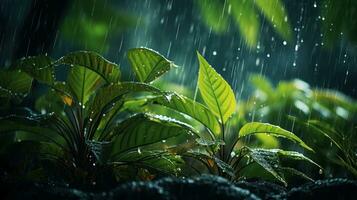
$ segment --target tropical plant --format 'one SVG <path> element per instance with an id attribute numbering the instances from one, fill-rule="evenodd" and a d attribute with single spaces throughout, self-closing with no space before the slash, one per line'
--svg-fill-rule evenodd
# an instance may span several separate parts
<path id="1" fill-rule="evenodd" d="M 337 174 L 345 173 L 347 168 L 351 176 L 356 176 L 356 158 L 355 153 L 356 145 L 356 136 L 355 138 L 356 129 L 357 103 L 348 97 L 336 91 L 316 89 L 311 89 L 308 84 L 300 80 L 286 81 L 281 81 L 275 89 L 270 82 L 262 76 L 255 75 L 250 78 L 256 89 L 254 94 L 248 101 L 245 106 L 248 112 L 254 112 L 257 120 L 271 123 L 278 124 L 288 129 L 292 129 L 302 137 L 311 146 L 317 150 L 316 155 L 312 155 L 326 170 L 330 170 L 326 174 L 332 173 Z"/>
<path id="2" fill-rule="evenodd" d="M 227 32 L 231 18 L 233 20 L 242 36 L 245 40 L 247 45 L 254 48 L 258 42 L 260 27 L 259 13 L 262 13 L 266 20 L 273 26 L 276 31 L 284 40 L 289 41 L 292 39 L 292 33 L 290 24 L 288 20 L 288 17 L 283 4 L 281 0 L 271 0 L 267 1 L 265 0 L 230 0 L 226 1 L 216 0 L 196 0 L 196 4 L 201 14 L 203 22 L 210 28 L 217 33 Z"/>
<path id="3" fill-rule="evenodd" d="M 68 54 L 54 62 L 49 56 L 41 56 L 24 58 L 15 63 L 10 70 L 6 70 L 1 73 L 1 97 L 13 97 L 20 98 L 29 92 L 33 80 L 50 88 L 36 102 L 37 112 L 28 110 L 22 113 L 10 112 L 0 118 L 0 133 L 16 133 L 14 144 L 8 146 L 4 151 L 5 156 L 11 154 L 8 150 L 25 149 L 21 152 L 32 152 L 40 160 L 49 162 L 71 182 L 91 183 L 96 184 L 99 173 L 111 171 L 120 178 L 124 177 L 136 167 L 158 173 L 171 174 L 178 173 L 179 166 L 184 162 L 180 157 L 169 152 L 162 147 L 165 141 L 173 138 L 177 138 L 175 145 L 180 144 L 178 139 L 183 138 L 187 140 L 197 137 L 188 125 L 166 117 L 144 113 L 137 113 L 133 115 L 128 109 L 140 105 L 140 103 L 128 103 L 133 95 L 144 100 L 150 94 L 165 96 L 162 91 L 148 84 L 166 72 L 172 67 L 173 63 L 152 50 L 143 48 L 130 50 L 128 54 L 132 67 L 141 82 L 120 82 L 120 72 L 119 67 L 93 52 L 81 51 Z M 70 67 L 65 82 L 58 81 L 55 75 L 55 69 L 64 65 Z M 158 148 L 150 148 L 150 145 L 160 143 Z M 139 172 L 134 172 L 132 178 Z"/>
<path id="4" fill-rule="evenodd" d="M 71 53 L 55 61 L 47 56 L 25 58 L 16 63 L 7 73 L 20 73 L 31 80 L 26 82 L 21 80 L 12 86 L 10 81 L 3 84 L 5 94 L 26 93 L 33 79 L 49 87 L 48 91 L 36 101 L 36 108 L 40 114 L 29 111 L 22 115 L 12 113 L 0 118 L 0 132 L 16 132 L 16 142 L 7 149 L 14 150 L 14 146 L 21 148 L 31 148 L 31 152 L 38 156 L 40 160 L 47 160 L 52 162 L 54 166 L 64 168 L 68 176 L 84 182 L 97 183 L 98 173 L 110 172 L 120 178 L 127 176 L 133 179 L 132 166 L 145 170 L 137 171 L 133 174 L 151 178 L 151 173 L 175 174 L 180 173 L 185 161 L 195 170 L 198 163 L 203 163 L 209 171 L 236 180 L 241 176 L 241 170 L 253 162 L 258 164 L 280 181 L 286 184 L 285 173 L 295 174 L 308 178 L 305 174 L 293 168 L 283 165 L 282 160 L 286 158 L 302 160 L 318 165 L 299 152 L 277 149 L 256 148 L 238 143 L 244 138 L 258 134 L 266 134 L 276 137 L 282 137 L 294 142 L 308 150 L 313 150 L 292 133 L 277 126 L 257 122 L 245 123 L 238 133 L 229 130 L 228 126 L 239 125 L 242 121 L 231 117 L 236 110 L 236 100 L 233 92 L 229 85 L 208 63 L 198 52 L 199 65 L 198 88 L 205 105 L 185 96 L 172 92 L 165 92 L 151 85 L 153 81 L 171 69 L 174 64 L 156 52 L 145 48 L 129 49 L 128 58 L 138 82 L 120 82 L 120 72 L 118 66 L 95 53 L 83 51 Z M 65 83 L 58 81 L 54 75 L 54 68 L 63 65 L 70 66 Z"/>
<path id="5" fill-rule="evenodd" d="M 189 123 L 194 126 L 193 120 L 204 126 L 202 127 L 200 137 L 195 140 L 199 146 L 183 154 L 184 158 L 192 158 L 201 162 L 210 172 L 224 176 L 236 181 L 242 176 L 242 170 L 252 163 L 256 163 L 261 166 L 281 182 L 286 184 L 285 173 L 290 173 L 308 178 L 305 174 L 291 167 L 284 166 L 282 162 L 285 158 L 300 160 L 304 160 L 319 166 L 303 154 L 293 151 L 287 151 L 280 149 L 275 149 L 255 148 L 241 143 L 242 139 L 255 135 L 260 135 L 265 134 L 276 137 L 282 137 L 294 142 L 308 150 L 313 150 L 294 134 L 279 127 L 270 124 L 255 122 L 247 123 L 243 120 L 236 117 L 230 118 L 236 110 L 236 100 L 233 91 L 229 85 L 209 64 L 198 52 L 199 65 L 198 86 L 204 105 L 192 99 L 175 93 L 167 94 L 170 98 L 170 101 L 165 101 L 162 97 L 151 99 L 152 103 L 166 106 L 171 112 L 165 112 L 168 116 L 176 118 L 173 112 L 177 112 L 190 118 Z M 191 165 L 193 169 L 197 168 L 196 164 Z M 231 127 L 236 127 L 233 132 Z"/>

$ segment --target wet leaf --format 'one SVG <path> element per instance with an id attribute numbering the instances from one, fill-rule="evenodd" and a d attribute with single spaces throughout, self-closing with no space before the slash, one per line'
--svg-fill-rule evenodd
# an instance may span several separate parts
<path id="1" fill-rule="evenodd" d="M 86 51 L 76 51 L 78 52 L 74 52 L 70 53 L 56 61 L 56 64 L 64 64 L 72 66 L 72 67 L 79 66 L 86 68 L 93 71 L 99 75 L 108 83 L 115 83 L 119 82 L 120 78 L 120 70 L 117 64 L 111 62 L 107 60 L 100 55 L 94 52 Z"/>
<path id="2" fill-rule="evenodd" d="M 273 125 L 266 123 L 252 122 L 246 124 L 240 129 L 239 134 L 239 138 L 242 138 L 250 135 L 257 134 L 266 134 L 277 137 L 281 137 L 290 140 L 311 151 L 313 151 L 309 146 L 304 143 L 301 139 L 291 132 L 281 128 L 278 126 Z"/>
<path id="3" fill-rule="evenodd" d="M 159 53 L 147 48 L 136 48 L 134 49 L 130 49 L 128 52 L 128 58 L 131 65 L 132 70 L 135 72 L 137 78 L 140 82 L 149 83 L 153 81 L 171 69 L 174 65 L 171 61 L 167 60 L 164 56 L 160 55 Z"/>
<path id="4" fill-rule="evenodd" d="M 235 110 L 236 106 L 236 100 L 233 91 L 227 82 L 223 78 L 222 76 L 218 74 L 210 64 L 197 52 L 200 67 L 199 68 L 198 87 L 200 91 L 201 95 L 203 99 L 206 104 L 216 116 L 220 119 L 222 123 L 226 123 L 229 118 Z"/>

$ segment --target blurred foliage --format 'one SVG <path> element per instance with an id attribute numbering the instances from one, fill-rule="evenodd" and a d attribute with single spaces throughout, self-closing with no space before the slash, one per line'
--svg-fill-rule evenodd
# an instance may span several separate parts
<path id="1" fill-rule="evenodd" d="M 335 175 L 346 175 L 346 169 L 350 175 L 356 176 L 357 163 L 356 150 L 357 139 L 356 135 L 357 131 L 357 102 L 336 91 L 317 89 L 311 89 L 308 84 L 300 80 L 286 81 L 279 82 L 277 86 L 273 87 L 271 83 L 263 77 L 258 75 L 251 76 L 251 81 L 256 89 L 253 96 L 249 99 L 246 106 L 249 113 L 254 113 L 255 120 L 263 121 L 280 125 L 297 133 L 310 145 L 316 150 L 316 155 L 312 154 L 310 155 L 326 169 L 326 176 L 330 174 Z"/>
<path id="2" fill-rule="evenodd" d="M 343 35 L 353 43 L 356 44 L 357 40 L 357 2 L 354 0 L 324 0 L 316 5 L 320 6 L 322 21 L 322 30 L 324 34 L 324 42 L 327 46 L 331 48 L 342 35 Z"/>
<path id="3" fill-rule="evenodd" d="M 78 44 L 85 49 L 103 53 L 109 49 L 109 40 L 110 36 L 117 34 L 135 25 L 137 20 L 135 16 L 124 11 L 116 7 L 114 7 L 110 1 L 86 0 L 74 0 L 69 10 L 62 23 L 61 32 L 66 39 Z"/>
<path id="4" fill-rule="evenodd" d="M 273 27 L 278 34 L 286 41 L 291 41 L 292 37 L 292 33 L 291 26 L 288 20 L 288 17 L 283 4 L 281 0 L 230 0 L 220 1 L 222 0 L 195 0 L 196 4 L 200 11 L 203 22 L 216 33 L 220 33 L 222 34 L 227 32 L 229 28 L 230 20 L 233 20 L 241 34 L 241 35 L 245 40 L 248 46 L 253 47 L 257 46 L 260 29 L 260 15 L 262 15 Z"/>

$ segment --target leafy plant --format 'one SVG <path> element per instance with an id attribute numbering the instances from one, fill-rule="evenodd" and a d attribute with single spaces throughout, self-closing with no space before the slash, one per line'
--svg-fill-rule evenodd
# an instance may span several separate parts
<path id="1" fill-rule="evenodd" d="M 0 118 L 0 130 L 3 134 L 11 132 L 16 134 L 15 145 L 20 148 L 35 149 L 37 159 L 49 161 L 53 166 L 60 168 L 55 172 L 59 172 L 72 182 L 91 183 L 95 184 L 99 176 L 97 174 L 110 170 L 120 178 L 134 168 L 125 169 L 127 165 L 148 170 L 154 173 L 175 174 L 183 162 L 180 157 L 167 151 L 163 141 L 175 138 L 182 138 L 189 141 L 197 136 L 189 126 L 181 122 L 162 116 L 145 113 L 132 114 L 128 109 L 142 105 L 127 104 L 134 94 L 144 100 L 151 94 L 159 95 L 166 97 L 162 91 L 146 83 L 134 82 L 120 82 L 120 68 L 94 52 L 81 51 L 68 54 L 61 58 L 54 61 L 47 56 L 40 56 L 21 59 L 10 69 L 0 74 L 9 78 L 1 84 L 1 96 L 10 97 L 22 97 L 29 92 L 33 79 L 47 86 L 49 90 L 37 100 L 36 105 L 38 112 L 10 113 Z M 140 79 L 143 74 L 148 77 L 147 82 L 152 81 L 170 69 L 173 64 L 154 51 L 143 48 L 130 50 L 129 59 L 134 70 Z M 64 65 L 70 67 L 65 82 L 58 81 L 55 76 L 54 69 Z M 6 156 L 10 153 L 6 150 L 13 149 L 11 145 L 4 151 Z M 149 146 L 158 143 L 160 148 L 153 148 Z M 130 177 L 135 177 L 136 172 Z M 179 141 L 175 145 L 180 145 Z"/>
<path id="2" fill-rule="evenodd" d="M 291 28 L 283 3 L 279 0 L 273 0 L 269 1 L 263 0 L 230 0 L 226 1 L 214 0 L 198 0 L 196 4 L 200 11 L 202 19 L 207 26 L 217 33 L 222 33 L 227 31 L 231 18 L 235 23 L 237 28 L 246 42 L 248 46 L 252 47 L 256 46 L 258 41 L 260 28 L 259 12 L 261 12 L 267 21 L 269 21 L 279 35 L 285 40 L 290 41 L 292 36 Z"/>
<path id="3" fill-rule="evenodd" d="M 194 171 L 201 162 L 209 171 L 237 180 L 241 175 L 242 169 L 255 162 L 280 181 L 286 184 L 285 173 L 292 173 L 309 178 L 301 172 L 291 167 L 285 166 L 282 161 L 286 158 L 297 160 L 303 160 L 318 165 L 299 152 L 277 149 L 256 148 L 240 143 L 242 139 L 258 134 L 266 134 L 271 136 L 285 138 L 311 151 L 312 149 L 294 134 L 277 126 L 256 122 L 246 123 L 231 117 L 236 110 L 236 100 L 233 92 L 229 85 L 208 63 L 198 52 L 199 65 L 198 86 L 204 104 L 185 96 L 171 92 L 165 92 L 151 85 L 153 81 L 175 66 L 173 63 L 154 51 L 144 48 L 129 49 L 128 58 L 138 82 L 120 82 L 120 72 L 117 65 L 108 61 L 96 53 L 83 51 L 71 53 L 55 61 L 46 56 L 31 57 L 20 60 L 8 73 L 24 73 L 32 80 L 24 83 L 31 84 L 33 79 L 51 88 L 37 100 L 35 107 L 41 114 L 30 112 L 23 114 L 9 114 L 0 118 L 0 132 L 5 133 L 12 132 L 16 133 L 16 141 L 14 145 L 23 148 L 34 148 L 37 159 L 49 161 L 56 168 L 66 169 L 64 173 L 70 180 L 74 178 L 83 183 L 97 183 L 98 173 L 109 172 L 118 178 L 141 176 L 152 178 L 152 173 L 169 174 L 181 173 L 185 160 Z M 56 68 L 63 65 L 70 66 L 65 83 L 58 81 L 54 74 Z M 7 90 L 27 92 L 30 87 L 24 87 L 20 84 L 10 85 L 4 83 L 4 94 L 13 94 Z M 245 124 L 238 132 L 229 131 L 229 126 L 238 125 Z M 8 149 L 13 149 L 11 144 Z"/>
<path id="4" fill-rule="evenodd" d="M 205 104 L 200 103 L 187 97 L 174 93 L 170 94 L 170 101 L 165 101 L 161 98 L 155 98 L 151 100 L 154 104 L 163 105 L 172 110 L 193 119 L 188 122 L 194 125 L 191 121 L 196 121 L 203 126 L 205 130 L 200 131 L 201 137 L 195 140 L 199 146 L 184 154 L 184 157 L 200 161 L 212 173 L 216 173 L 227 177 L 236 180 L 242 177 L 242 170 L 250 164 L 254 162 L 258 164 L 280 181 L 286 185 L 285 173 L 293 173 L 308 178 L 305 174 L 291 167 L 284 166 L 281 160 L 288 158 L 298 160 L 304 160 L 319 166 L 299 152 L 286 151 L 279 149 L 267 149 L 250 147 L 241 143 L 242 139 L 253 135 L 266 134 L 275 137 L 280 137 L 285 138 L 303 147 L 308 150 L 313 151 L 302 140 L 292 133 L 281 128 L 270 124 L 255 122 L 247 123 L 243 122 L 244 126 L 237 132 L 231 131 L 230 126 L 240 126 L 241 122 L 235 122 L 236 118 L 230 118 L 236 110 L 236 100 L 233 92 L 229 85 L 208 63 L 199 53 L 198 58 L 200 67 L 198 78 L 198 88 Z M 167 112 L 168 115 L 175 118 L 172 112 Z M 198 167 L 193 163 L 192 168 L 196 169 Z"/>
<path id="5" fill-rule="evenodd" d="M 271 83 L 261 76 L 252 76 L 251 81 L 256 88 L 254 96 L 248 101 L 246 105 L 248 112 L 254 112 L 257 120 L 278 124 L 289 129 L 293 129 L 298 133 L 312 146 L 317 150 L 316 155 L 311 155 L 322 164 L 325 169 L 330 170 L 325 174 L 332 173 L 336 174 L 345 173 L 346 169 L 354 176 L 356 175 L 356 158 L 354 153 L 356 148 L 355 143 L 357 105 L 355 101 L 336 91 L 316 89 L 311 89 L 308 84 L 300 80 L 286 81 L 280 82 L 275 89 Z"/>

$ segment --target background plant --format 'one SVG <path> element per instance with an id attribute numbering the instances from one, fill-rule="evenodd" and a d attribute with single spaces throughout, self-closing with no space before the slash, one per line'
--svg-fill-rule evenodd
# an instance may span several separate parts
<path id="1" fill-rule="evenodd" d="M 266 79 L 260 75 L 251 76 L 251 81 L 256 89 L 253 96 L 249 99 L 246 105 L 246 114 L 251 113 L 255 120 L 278 124 L 289 130 L 293 130 L 318 152 L 316 155 L 311 155 L 316 160 L 327 170 L 326 175 L 332 174 L 345 176 L 350 175 L 355 176 L 356 168 L 356 158 L 354 154 L 355 149 L 356 117 L 356 101 L 336 91 L 321 89 L 311 89 L 308 84 L 300 80 L 286 81 L 282 81 L 275 87 Z M 350 172 L 346 174 L 346 169 Z"/>

